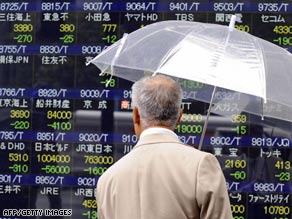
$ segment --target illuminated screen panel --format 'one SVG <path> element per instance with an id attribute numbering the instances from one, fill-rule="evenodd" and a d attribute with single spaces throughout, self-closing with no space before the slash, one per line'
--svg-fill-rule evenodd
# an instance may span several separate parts
<path id="1" fill-rule="evenodd" d="M 130 105 L 131 83 L 114 77 L 106 88 L 109 76 L 99 76 L 99 70 L 94 66 L 85 66 L 86 63 L 122 36 L 148 24 L 164 20 L 184 20 L 214 23 L 228 25 L 231 15 L 237 14 L 236 28 L 253 34 L 290 50 L 291 46 L 291 19 L 292 5 L 291 1 L 146 1 L 46 1 L 0 1 L 0 10 L 0 113 L 0 218 L 25 218 L 25 211 L 13 213 L 6 209 L 36 209 L 30 218 L 51 217 L 61 215 L 75 218 L 94 219 L 98 218 L 97 205 L 95 199 L 95 186 L 100 175 L 116 161 L 131 150 L 137 141 L 133 130 Z M 220 163 L 226 178 L 234 219 L 287 219 L 291 217 L 291 123 L 269 119 L 263 121 L 255 116 L 240 112 L 232 101 L 241 97 L 222 91 L 216 98 L 230 96 L 228 103 L 216 106 L 218 110 L 231 112 L 231 117 L 222 117 L 211 114 L 203 149 L 215 155 Z M 197 146 L 201 135 L 208 105 L 191 99 L 194 93 L 190 92 L 186 94 L 182 106 L 184 111 L 181 124 L 175 128 L 182 142 Z M 204 85 L 194 82 L 181 81 L 182 87 L 190 89 L 204 89 Z M 62 209 L 57 212 L 50 209 Z"/>

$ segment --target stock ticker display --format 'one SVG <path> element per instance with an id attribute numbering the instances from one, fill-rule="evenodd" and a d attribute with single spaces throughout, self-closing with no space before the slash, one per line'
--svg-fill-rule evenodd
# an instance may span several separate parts
<path id="1" fill-rule="evenodd" d="M 25 211 L 20 214 L 8 215 L 6 209 L 62 209 L 56 213 L 51 211 L 30 216 L 29 218 L 40 218 L 53 215 L 82 219 L 97 219 L 98 215 L 95 197 L 95 189 L 98 178 L 112 164 L 131 150 L 137 141 L 132 125 L 131 114 L 131 82 L 114 77 L 106 88 L 109 75 L 99 76 L 99 70 L 93 65 L 88 66 L 84 65 L 108 46 L 120 39 L 124 33 L 129 33 L 148 24 L 164 20 L 185 20 L 223 24 L 228 25 L 231 15 L 237 14 L 236 28 L 255 35 L 290 50 L 292 43 L 292 1 L 173 1 L 111 1 L 87 0 L 43 1 L 39 0 L 23 1 L 8 1 L 0 0 L 0 199 L 0 218 L 23 218 Z M 291 219 L 291 154 L 291 123 L 267 119 L 263 120 L 237 110 L 236 105 L 222 104 L 219 109 L 232 112 L 231 117 L 221 117 L 211 114 L 203 149 L 217 156 L 226 178 L 234 219 Z M 208 105 L 189 98 L 193 95 L 191 91 L 184 94 L 182 123 L 175 129 L 182 141 L 196 147 L 199 142 Z M 199 89 L 205 86 L 195 82 L 181 81 L 182 87 Z M 214 98 L 241 98 L 225 92 L 218 92 Z"/>

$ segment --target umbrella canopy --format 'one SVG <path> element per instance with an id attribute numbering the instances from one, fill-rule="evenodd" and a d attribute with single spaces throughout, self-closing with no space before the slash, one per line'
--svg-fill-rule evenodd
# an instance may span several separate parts
<path id="1" fill-rule="evenodd" d="M 244 32 L 223 25 L 184 21 L 162 21 L 144 27 L 127 35 L 117 42 L 109 47 L 91 61 L 103 72 L 107 72 L 128 80 L 135 81 L 147 74 L 162 74 L 206 84 L 204 89 L 196 90 L 196 95 L 192 95 L 193 98 L 210 103 L 213 86 L 217 88 L 216 92 L 229 92 L 227 96 L 233 96 L 240 95 L 240 98 L 230 98 L 231 103 L 236 103 L 239 109 L 257 115 L 292 121 L 292 56 L 288 51 L 269 42 Z M 214 99 L 214 103 L 218 105 L 227 98 L 222 97 Z M 214 111 L 220 111 L 220 107 L 214 107 Z M 225 114 L 229 110 L 222 110 L 221 114 Z"/>

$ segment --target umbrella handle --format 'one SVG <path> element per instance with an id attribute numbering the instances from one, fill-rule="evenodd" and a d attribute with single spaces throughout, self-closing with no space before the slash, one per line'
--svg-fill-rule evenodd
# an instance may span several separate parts
<path id="1" fill-rule="evenodd" d="M 236 15 L 232 15 L 230 20 L 229 27 L 229 31 L 233 31 L 235 26 L 236 19 Z"/>
<path id="2" fill-rule="evenodd" d="M 214 86 L 211 98 L 209 105 L 209 107 L 207 113 L 206 119 L 205 119 L 203 128 L 199 144 L 198 150 L 202 150 L 203 141 L 204 139 L 207 128 L 210 115 L 214 99 L 214 98 L 217 88 L 218 87 Z"/>

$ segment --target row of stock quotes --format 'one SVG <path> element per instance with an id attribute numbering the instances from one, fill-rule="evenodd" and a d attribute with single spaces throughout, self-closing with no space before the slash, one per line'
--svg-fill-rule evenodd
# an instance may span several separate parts
<path id="1" fill-rule="evenodd" d="M 287 1 L 147 1 L 39 1 L 12 1 L 0 2 L 0 27 L 6 33 L 0 35 L 0 169 L 0 185 L 1 213 L 3 209 L 41 209 L 45 208 L 60 209 L 73 209 L 71 218 L 98 218 L 97 205 L 95 198 L 95 189 L 98 178 L 107 168 L 132 149 L 137 141 L 131 122 L 131 83 L 117 78 L 111 80 L 108 87 L 104 85 L 110 80 L 108 75 L 99 76 L 98 68 L 84 65 L 108 46 L 120 39 L 123 33 L 129 33 L 148 24 L 164 20 L 183 20 L 216 23 L 228 25 L 231 15 L 237 15 L 235 28 L 255 35 L 290 50 L 292 27 L 291 22 L 292 3 Z M 235 219 L 271 218 L 276 219 L 291 219 L 291 124 L 282 122 L 277 130 L 272 122 L 253 123 L 250 115 L 242 113 L 230 102 L 215 105 L 218 111 L 230 111 L 232 115 L 228 118 L 212 117 L 204 143 L 203 150 L 213 153 L 219 161 L 226 177 L 233 215 Z M 183 143 L 198 146 L 208 105 L 193 100 L 197 93 L 205 88 L 203 84 L 182 80 L 181 86 L 191 91 L 185 92 L 182 107 L 184 111 L 181 124 L 176 127 L 175 131 Z M 214 98 L 240 99 L 240 95 L 219 91 Z"/>

